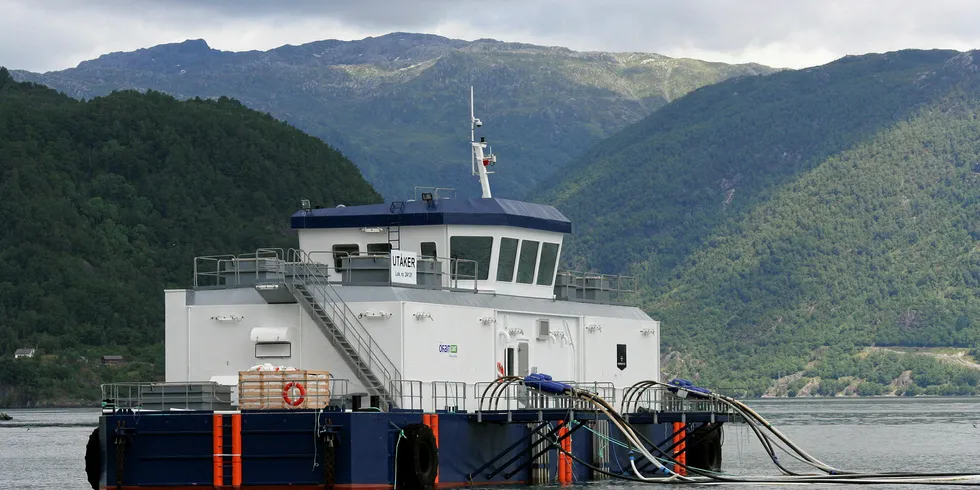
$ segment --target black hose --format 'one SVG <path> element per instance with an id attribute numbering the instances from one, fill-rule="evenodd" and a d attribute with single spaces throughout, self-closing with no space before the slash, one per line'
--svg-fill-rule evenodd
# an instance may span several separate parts
<path id="1" fill-rule="evenodd" d="M 583 392 L 579 394 L 606 407 L 610 415 L 623 425 L 633 430 L 634 434 L 644 442 L 648 444 L 660 454 L 664 459 L 673 464 L 682 467 L 691 472 L 699 475 L 721 481 L 736 482 L 742 480 L 733 480 L 718 476 L 699 468 L 692 467 L 678 461 L 671 455 L 661 449 L 644 435 L 636 429 L 618 413 L 604 400 L 589 392 Z M 768 436 L 762 433 L 757 427 L 750 423 L 750 426 L 757 436 L 776 466 L 785 474 L 792 476 L 801 476 L 789 470 L 780 464 Z M 645 383 L 652 385 L 650 381 L 637 383 L 637 385 Z"/>
<path id="2" fill-rule="evenodd" d="M 575 461 L 595 471 L 608 476 L 625 480 L 644 483 L 649 483 L 648 481 L 638 478 L 620 474 L 616 474 L 602 469 L 591 464 L 577 457 L 564 449 L 550 439 L 547 439 L 550 444 L 564 454 L 570 457 Z"/>
<path id="3" fill-rule="evenodd" d="M 494 410 L 497 410 L 500 402 L 501 396 L 506 394 L 506 389 L 515 384 L 523 384 L 523 378 L 515 377 L 517 379 L 510 379 L 501 384 L 501 386 L 494 392 L 495 400 L 491 400 L 496 403 L 494 403 Z"/>
<path id="4" fill-rule="evenodd" d="M 687 466 L 678 462 L 637 430 L 604 400 L 593 393 L 583 390 L 571 389 L 567 393 L 595 403 L 606 409 L 607 413 L 635 436 L 651 446 L 667 460 L 692 472 L 718 482 L 749 483 L 827 483 L 850 484 L 886 484 L 980 486 L 980 482 L 956 482 L 891 480 L 895 478 L 941 478 L 977 476 L 977 473 L 915 473 L 903 472 L 881 473 L 862 473 L 844 472 L 816 460 L 797 447 L 741 402 L 736 402 L 722 395 L 713 395 L 718 399 L 724 402 L 743 415 L 775 463 L 783 472 L 796 477 L 783 480 L 779 479 L 754 479 L 732 478 L 715 475 L 702 469 Z M 780 440 L 786 443 L 805 462 L 815 466 L 822 465 L 832 469 L 833 473 L 824 468 L 819 468 L 831 474 L 819 475 L 796 475 L 780 465 L 773 449 L 773 442 L 756 425 L 753 420 L 761 424 Z M 655 480 L 628 477 L 603 470 L 585 462 L 552 443 L 554 447 L 574 460 L 600 473 L 616 478 L 647 483 L 665 483 L 669 479 Z M 709 483 L 689 480 L 669 480 L 674 483 Z M 636 384 L 665 384 L 654 381 L 649 381 Z M 777 447 L 789 453 L 785 448 Z"/>
<path id="5" fill-rule="evenodd" d="M 950 482 L 941 482 L 931 481 L 927 482 L 905 481 L 874 482 L 850 481 L 834 481 L 838 480 L 859 479 L 848 475 L 816 475 L 812 478 L 794 479 L 786 481 L 759 479 L 743 479 L 720 477 L 713 475 L 706 475 L 720 482 L 737 483 L 818 483 L 847 484 L 888 485 L 903 484 L 916 485 L 920 484 L 928 485 L 980 486 L 980 482 L 976 483 Z M 552 446 L 575 461 L 595 471 L 613 478 L 642 483 L 666 483 L 666 481 L 652 481 L 606 471 L 582 460 L 554 443 L 551 439 L 547 439 Z M 974 476 L 974 474 L 937 474 L 937 476 Z M 888 474 L 870 474 L 862 477 L 868 479 L 883 476 Z M 922 474 L 910 474 L 906 476 L 922 476 Z M 709 482 L 692 482 L 696 484 L 704 484 Z"/>
<path id="6" fill-rule="evenodd" d="M 482 410 L 483 408 L 483 402 L 486 397 L 487 393 L 492 386 L 494 389 L 493 393 L 491 396 L 491 402 L 501 385 L 506 381 L 516 380 L 521 378 L 514 376 L 504 376 L 502 377 L 496 378 L 493 382 L 489 383 L 481 395 L 480 400 L 478 407 Z M 490 406 L 488 403 L 488 410 Z"/>
<path id="7" fill-rule="evenodd" d="M 757 419 L 737 406 L 734 400 L 719 394 L 712 394 L 720 400 L 728 405 L 741 414 L 762 444 L 770 458 L 773 462 L 784 474 L 792 476 L 803 476 L 789 470 L 779 462 L 774 450 L 772 441 L 752 422 L 752 419 Z M 658 385 L 673 386 L 668 384 L 653 380 L 647 380 L 633 384 L 634 392 L 634 398 L 638 398 L 643 389 Z M 804 459 L 810 464 L 816 466 L 818 462 L 813 461 L 798 452 L 799 457 Z M 817 467 L 827 473 L 832 473 L 826 469 Z M 784 440 L 788 444 L 793 444 Z M 784 451 L 789 452 L 780 447 Z"/>
<path id="8" fill-rule="evenodd" d="M 492 382 L 488 384 L 481 395 L 480 400 L 480 404 L 479 406 L 482 410 L 483 406 L 482 404 L 487 395 L 487 392 L 492 388 L 494 388 L 494 393 L 496 390 L 504 381 L 515 378 L 516 377 L 510 376 L 505 376 L 497 378 Z"/>
<path id="9" fill-rule="evenodd" d="M 864 473 L 846 472 L 833 468 L 837 473 L 824 475 L 812 475 L 812 478 L 794 478 L 787 482 L 805 482 L 809 483 L 826 482 L 832 483 L 836 480 L 854 480 L 895 477 L 903 478 L 926 477 L 956 477 L 977 476 L 976 473 L 953 472 L 949 473 L 918 473 L 906 472 Z M 813 464 L 823 464 L 804 454 L 790 441 L 778 433 L 771 430 L 771 425 L 754 415 L 747 414 L 741 407 L 749 408 L 743 403 L 733 400 L 724 395 L 714 394 L 720 399 L 734 408 L 745 417 L 749 425 L 768 449 L 767 449 L 777 466 L 792 475 L 805 477 L 809 475 L 796 475 L 782 467 L 776 459 L 768 436 L 762 433 L 759 429 L 750 419 L 754 419 L 768 429 L 779 439 L 786 443 L 802 458 Z M 918 482 L 896 481 L 889 484 L 934 484 L 970 486 L 980 486 L 980 482 L 973 483 L 951 482 Z M 695 472 L 712 478 L 730 481 L 746 482 L 747 480 L 732 480 L 727 478 L 706 474 L 696 468 L 688 468 Z M 658 452 L 665 453 L 641 433 L 637 431 L 635 435 L 658 450 Z M 624 424 L 629 425 L 618 413 L 614 415 Z M 654 381 L 641 382 L 652 385 L 663 383 Z M 867 484 L 879 484 L 879 482 L 859 482 Z M 667 459 L 674 460 L 668 455 Z M 858 482 L 844 482 L 848 483 L 860 483 Z"/>

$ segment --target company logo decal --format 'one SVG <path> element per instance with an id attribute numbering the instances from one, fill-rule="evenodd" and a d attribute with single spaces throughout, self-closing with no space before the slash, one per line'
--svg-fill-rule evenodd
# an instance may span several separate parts
<path id="1" fill-rule="evenodd" d="M 458 348 L 457 344 L 439 344 L 438 351 L 441 353 L 448 353 L 450 357 L 456 357 L 458 353 Z"/>

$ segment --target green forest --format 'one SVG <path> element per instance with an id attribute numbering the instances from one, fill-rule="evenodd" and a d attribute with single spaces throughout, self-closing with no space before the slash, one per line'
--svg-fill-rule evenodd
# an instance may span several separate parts
<path id="1" fill-rule="evenodd" d="M 667 372 L 711 385 L 737 387 L 757 396 L 768 391 L 775 378 L 788 381 L 782 393 L 793 393 L 812 382 L 810 393 L 858 392 L 862 394 L 978 394 L 980 329 L 980 120 L 980 82 L 970 55 L 947 51 L 905 51 L 848 58 L 820 67 L 728 81 L 699 89 L 600 144 L 569 168 L 568 177 L 539 190 L 538 199 L 553 203 L 577 224 L 565 257 L 573 267 L 608 270 L 626 262 L 643 281 L 643 307 L 663 324 Z M 930 351 L 905 352 L 905 347 L 931 347 Z"/>
<path id="2" fill-rule="evenodd" d="M 66 405 L 96 401 L 100 381 L 151 379 L 163 373 L 163 288 L 190 286 L 195 255 L 254 252 L 256 248 L 297 246 L 287 218 L 299 208 L 302 197 L 323 206 L 380 202 L 381 198 L 342 153 L 267 114 L 250 110 L 231 99 L 179 101 L 165 93 L 124 91 L 82 102 L 37 84 L 13 82 L 6 69 L 0 68 L 0 216 L 0 301 L 0 406 L 42 403 Z M 35 358 L 13 360 L 15 349 L 38 348 Z M 102 355 L 123 355 L 125 365 L 101 365 Z"/>

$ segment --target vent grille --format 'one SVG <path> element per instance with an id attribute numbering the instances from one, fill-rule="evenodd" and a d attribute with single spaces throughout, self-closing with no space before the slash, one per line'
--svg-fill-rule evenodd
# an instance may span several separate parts
<path id="1" fill-rule="evenodd" d="M 537 324 L 537 340 L 548 340 L 550 336 L 550 321 L 547 319 L 538 319 Z"/>

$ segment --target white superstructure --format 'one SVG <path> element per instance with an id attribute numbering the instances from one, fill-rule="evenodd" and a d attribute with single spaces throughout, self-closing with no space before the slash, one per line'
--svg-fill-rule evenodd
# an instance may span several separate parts
<path id="1" fill-rule="evenodd" d="M 308 201 L 290 218 L 299 240 L 299 250 L 260 249 L 243 255 L 195 258 L 194 288 L 166 291 L 166 381 L 171 382 L 216 380 L 234 386 L 239 372 L 262 363 L 329 371 L 337 381 L 336 396 L 373 396 L 402 408 L 443 408 L 446 403 L 473 410 L 476 388 L 502 374 L 523 376 L 533 372 L 548 373 L 557 380 L 614 385 L 618 391 L 640 380 L 660 378 L 659 325 L 638 308 L 614 303 L 636 287 L 627 277 L 558 271 L 563 238 L 571 231 L 571 223 L 553 207 L 491 197 L 486 168 L 496 161 L 482 141 L 472 141 L 474 171 L 483 186 L 483 198 L 458 199 L 441 189 L 416 194 L 417 200 L 371 205 L 313 209 Z M 471 114 L 471 129 L 483 125 Z M 465 383 L 466 401 L 457 396 Z"/>

